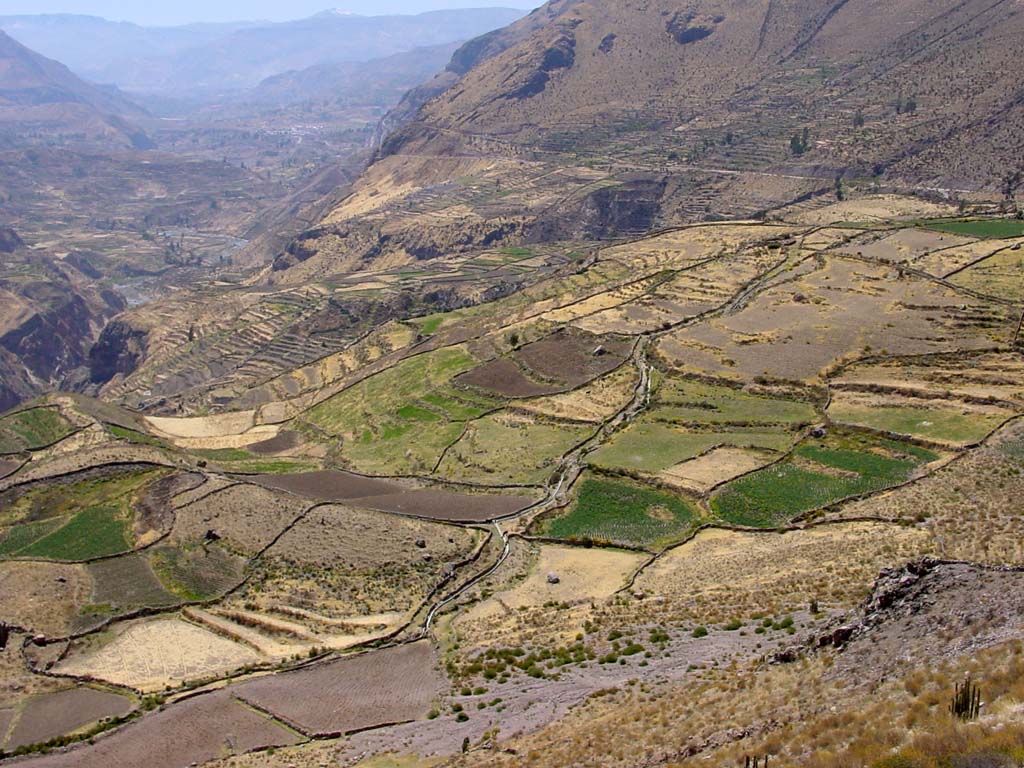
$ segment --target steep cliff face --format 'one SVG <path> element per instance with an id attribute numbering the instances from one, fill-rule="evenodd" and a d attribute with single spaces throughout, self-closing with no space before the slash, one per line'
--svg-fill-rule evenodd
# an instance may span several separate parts
<path id="1" fill-rule="evenodd" d="M 88 361 L 90 347 L 107 321 L 127 307 L 123 298 L 112 290 L 94 287 L 72 263 L 66 264 L 20 247 L 11 253 L 11 277 L 0 278 L 0 369 L 3 375 L 0 387 L 0 402 L 9 407 L 63 385 L 78 375 Z"/>
<path id="2" fill-rule="evenodd" d="M 105 327 L 88 354 L 89 379 L 92 384 L 99 385 L 105 384 L 119 374 L 125 375 L 133 372 L 145 355 L 148 333 L 146 329 L 135 327 L 125 320 L 114 320 Z"/>

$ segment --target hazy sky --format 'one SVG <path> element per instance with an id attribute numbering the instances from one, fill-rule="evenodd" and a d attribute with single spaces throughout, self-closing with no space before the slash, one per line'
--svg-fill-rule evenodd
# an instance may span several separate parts
<path id="1" fill-rule="evenodd" d="M 116 20 L 126 20 L 146 25 L 168 25 L 202 21 L 272 20 L 280 21 L 306 17 L 331 7 L 369 15 L 385 13 L 411 13 L 448 8 L 466 8 L 492 6 L 523 8 L 531 8 L 541 4 L 542 0 L 0 0 L 0 15 L 54 13 L 73 13 L 94 15 Z"/>

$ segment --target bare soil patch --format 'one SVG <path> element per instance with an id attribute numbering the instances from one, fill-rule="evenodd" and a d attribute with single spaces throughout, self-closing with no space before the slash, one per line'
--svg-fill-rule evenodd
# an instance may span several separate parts
<path id="1" fill-rule="evenodd" d="M 243 683 L 232 688 L 233 694 L 312 735 L 338 735 L 375 726 L 412 720 L 423 716 L 443 686 L 443 676 L 437 671 L 434 651 L 427 641 L 316 665 L 299 671 L 283 673 Z"/>
<path id="2" fill-rule="evenodd" d="M 433 520 L 455 522 L 485 522 L 511 515 L 529 506 L 533 501 L 532 497 L 477 493 L 461 493 L 436 489 L 421 489 L 402 493 L 377 496 L 354 500 L 354 504 L 378 510 L 414 516 Z"/>
<path id="3" fill-rule="evenodd" d="M 254 443 L 248 446 L 248 450 L 259 455 L 272 455 L 292 450 L 298 447 L 301 442 L 301 436 L 297 433 L 293 431 L 283 431 L 269 439 Z"/>
<path id="4" fill-rule="evenodd" d="M 79 687 L 34 698 L 28 702 L 20 714 L 6 745 L 8 750 L 24 745 L 40 743 L 65 734 L 104 718 L 124 715 L 132 709 L 132 700 L 118 694 L 86 687 Z"/>
<path id="5" fill-rule="evenodd" d="M 59 674 L 87 676 L 146 691 L 161 690 L 166 684 L 179 685 L 184 681 L 227 672 L 262 659 L 254 650 L 175 617 L 126 622 L 101 636 L 90 636 L 74 642 L 65 660 L 56 665 L 53 671 Z"/>
<path id="6" fill-rule="evenodd" d="M 240 485 L 230 487 L 191 504 L 177 509 L 170 544 L 185 545 L 201 542 L 212 532 L 233 549 L 246 553 L 256 553 L 268 545 L 310 505 L 307 500 L 253 485 Z"/>
<path id="7" fill-rule="evenodd" d="M 458 383 L 494 392 L 505 397 L 520 398 L 540 396 L 577 388 L 619 367 L 629 355 L 632 345 L 630 340 L 621 336 L 597 335 L 577 330 L 562 329 L 538 341 L 527 344 L 512 353 L 511 358 L 499 358 L 455 378 Z"/>
<path id="8" fill-rule="evenodd" d="M 51 637 L 61 637 L 69 635 L 79 618 L 79 609 L 90 601 L 92 582 L 84 566 L 33 562 L 0 562 L 0 594 L 3 598 L 0 608 L 0 620 Z"/>
<path id="9" fill-rule="evenodd" d="M 0 479 L 6 477 L 16 471 L 21 466 L 22 462 L 13 460 L 0 459 Z"/>
<path id="10" fill-rule="evenodd" d="M 293 744 L 301 740 L 295 734 L 277 724 L 272 720 L 235 700 L 227 691 L 217 691 L 176 704 L 144 717 L 140 721 L 97 740 L 95 745 L 82 745 L 36 759 L 31 764 L 40 768 L 137 768 L 146 764 L 163 768 L 184 768 L 231 754 L 239 754 L 261 748 Z"/>
<path id="11" fill-rule="evenodd" d="M 324 470 L 308 473 L 285 475 L 263 475 L 251 479 L 260 485 L 283 490 L 320 501 L 347 501 L 355 506 L 440 521 L 463 522 L 484 522 L 515 513 L 534 502 L 529 496 L 460 492 L 434 488 L 410 488 L 398 482 L 368 478 L 339 470 Z"/>
<path id="12" fill-rule="evenodd" d="M 765 452 L 725 447 L 715 449 L 708 453 L 694 459 L 680 463 L 658 474 L 659 478 L 670 484 L 701 493 L 708 491 L 715 486 L 755 470 L 773 461 L 778 455 Z"/>
<path id="13" fill-rule="evenodd" d="M 322 470 L 305 473 L 260 475 L 246 479 L 264 487 L 276 489 L 322 501 L 340 501 L 384 495 L 390 495 L 406 491 L 405 487 L 395 482 L 364 477 L 359 475 L 338 470 Z"/>
<path id="14" fill-rule="evenodd" d="M 180 473 L 162 477 L 151 483 L 145 488 L 136 505 L 136 513 L 133 525 L 133 530 L 137 546 L 145 546 L 170 530 L 174 519 L 172 501 L 177 495 L 196 488 L 203 482 L 203 476 L 195 473 Z"/>
<path id="15" fill-rule="evenodd" d="M 526 376 L 515 362 L 507 358 L 498 358 L 457 377 L 456 381 L 460 384 L 496 393 L 504 397 L 515 398 L 527 398 L 551 394 L 559 391 L 563 387 L 556 383 L 544 383 L 533 381 Z"/>
<path id="16" fill-rule="evenodd" d="M 683 616 L 706 623 L 748 618 L 757 613 L 771 615 L 803 608 L 816 599 L 821 607 L 850 607 L 866 595 L 880 568 L 894 560 L 913 558 L 932 551 L 933 541 L 928 531 L 882 523 L 852 523 L 781 534 L 757 534 L 710 530 L 702 532 L 691 542 L 669 552 L 645 571 L 636 582 L 636 589 L 658 599 L 643 603 L 660 618 Z"/>

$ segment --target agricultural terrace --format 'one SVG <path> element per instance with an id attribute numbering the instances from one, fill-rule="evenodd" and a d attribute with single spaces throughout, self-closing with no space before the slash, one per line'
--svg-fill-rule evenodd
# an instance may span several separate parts
<path id="1" fill-rule="evenodd" d="M 926 465 L 941 458 L 940 454 L 915 445 L 852 433 L 834 433 L 825 438 L 805 440 L 782 462 L 732 481 L 718 490 L 710 500 L 711 509 L 724 520 L 732 524 L 755 527 L 772 527 L 785 525 L 801 514 L 819 509 L 853 496 L 875 492 L 910 480 Z"/>
<path id="2" fill-rule="evenodd" d="M 658 548 L 685 537 L 693 528 L 699 519 L 699 514 L 694 505 L 677 495 L 623 479 L 588 474 L 580 483 L 575 502 L 567 514 L 543 521 L 537 526 L 537 532 L 546 536 L 572 541 L 610 543 L 628 546 Z"/>
<path id="3" fill-rule="evenodd" d="M 760 449 L 747 455 L 753 460 L 768 463 L 799 440 L 801 429 L 816 419 L 816 410 L 810 403 L 751 393 L 732 386 L 722 386 L 669 374 L 656 376 L 656 387 L 650 408 L 631 425 L 589 456 L 588 460 L 593 466 L 654 477 L 673 484 L 681 467 L 714 449 Z"/>
<path id="4" fill-rule="evenodd" d="M 463 393 L 451 385 L 452 378 L 476 365 L 475 359 L 462 348 L 451 348 L 425 354 L 405 360 L 386 370 L 356 384 L 307 411 L 301 418 L 321 433 L 335 438 L 341 458 L 354 470 L 373 475 L 409 475 L 430 473 L 446 448 L 458 439 L 464 430 L 466 422 L 498 407 L 500 402 L 480 394 Z"/>
<path id="5" fill-rule="evenodd" d="M 137 513 L 136 506 L 146 487 L 163 477 L 164 470 L 128 470 L 75 481 L 32 485 L 4 493 L 5 503 L 0 513 L 0 557 L 29 557 L 73 561 L 82 561 L 127 551 L 133 548 L 132 526 Z"/>
<path id="6" fill-rule="evenodd" d="M 8 414 L 0 419 L 0 454 L 12 454 L 27 450 L 36 450 L 52 444 L 67 436 L 74 431 L 74 426 L 54 407 L 36 407 Z"/>

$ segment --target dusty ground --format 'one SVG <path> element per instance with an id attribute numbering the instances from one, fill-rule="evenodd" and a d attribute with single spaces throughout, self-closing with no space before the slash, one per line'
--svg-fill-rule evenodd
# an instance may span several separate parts
<path id="1" fill-rule="evenodd" d="M 735 478 L 753 471 L 775 460 L 780 455 L 768 452 L 731 448 L 717 448 L 697 458 L 676 465 L 658 474 L 660 479 L 671 485 L 699 493 L 706 493 L 716 486 Z"/>
<path id="2" fill-rule="evenodd" d="M 260 655 L 250 648 L 178 618 L 168 617 L 127 623 L 100 637 L 75 644 L 66 659 L 52 670 L 60 674 L 88 676 L 146 691 L 159 691 L 166 685 L 180 685 L 183 681 L 203 678 L 212 674 L 224 673 L 261 660 Z"/>

